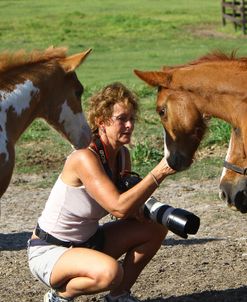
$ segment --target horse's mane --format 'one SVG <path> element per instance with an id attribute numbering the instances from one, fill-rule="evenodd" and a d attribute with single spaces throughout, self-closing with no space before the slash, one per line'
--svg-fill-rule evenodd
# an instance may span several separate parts
<path id="1" fill-rule="evenodd" d="M 237 52 L 238 51 L 234 50 L 229 54 L 227 54 L 219 50 L 216 50 L 212 52 L 202 56 L 197 59 L 190 62 L 189 63 L 175 66 L 164 66 L 163 69 L 171 69 L 185 67 L 193 65 L 197 65 L 201 63 L 211 62 L 222 61 L 236 61 L 240 62 L 247 63 L 247 57 L 237 57 Z"/>
<path id="2" fill-rule="evenodd" d="M 0 73 L 2 73 L 12 69 L 15 68 L 25 65 L 35 64 L 36 63 L 47 62 L 54 59 L 61 59 L 66 57 L 67 52 L 67 48 L 65 47 L 61 47 L 55 48 L 52 46 L 43 51 L 35 50 L 31 52 L 28 53 L 28 52 L 24 50 L 20 50 L 16 52 L 9 52 L 7 51 L 0 53 Z"/>
<path id="3" fill-rule="evenodd" d="M 247 61 L 247 58 L 245 57 L 237 58 L 237 52 L 238 51 L 234 50 L 229 54 L 227 54 L 219 50 L 216 50 L 203 56 L 189 63 L 189 65 L 194 65 L 199 64 L 204 62 L 221 61 L 231 61 L 235 60 L 242 61 Z"/>

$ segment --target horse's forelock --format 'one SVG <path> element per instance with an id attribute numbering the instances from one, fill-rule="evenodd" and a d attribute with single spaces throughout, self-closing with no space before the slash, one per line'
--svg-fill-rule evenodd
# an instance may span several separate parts
<path id="1" fill-rule="evenodd" d="M 66 57 L 67 53 L 67 48 L 65 47 L 61 47 L 53 48 L 55 47 L 50 47 L 43 51 L 35 50 L 29 53 L 24 50 L 20 50 L 14 53 L 8 52 L 7 51 L 0 53 L 0 72 L 4 72 L 14 68 L 16 68 L 26 64 L 32 64 L 44 62 L 47 62 L 54 59 L 61 59 Z"/>

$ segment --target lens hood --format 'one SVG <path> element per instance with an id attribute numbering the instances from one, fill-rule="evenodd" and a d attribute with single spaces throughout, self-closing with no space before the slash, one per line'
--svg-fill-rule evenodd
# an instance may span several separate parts
<path id="1" fill-rule="evenodd" d="M 183 209 L 178 208 L 174 208 L 168 205 L 162 203 L 158 201 L 152 196 L 146 201 L 144 208 L 144 214 L 152 220 L 165 226 L 171 231 L 179 236 L 183 238 L 188 238 L 188 234 L 196 234 L 199 228 L 200 224 L 200 218 L 192 213 Z"/>

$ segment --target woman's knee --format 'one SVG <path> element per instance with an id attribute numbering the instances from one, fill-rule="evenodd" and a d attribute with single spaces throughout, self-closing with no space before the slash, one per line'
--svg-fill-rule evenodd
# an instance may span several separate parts
<path id="1" fill-rule="evenodd" d="M 153 242 L 151 243 L 153 244 L 157 243 L 158 245 L 162 243 L 166 236 L 168 232 L 168 229 L 162 225 L 154 222 L 151 222 L 146 225 L 148 230 L 149 236 L 149 241 Z"/>
<path id="2" fill-rule="evenodd" d="M 111 262 L 101 266 L 97 274 L 95 282 L 96 282 L 98 287 L 102 289 L 106 289 L 106 290 L 114 288 L 118 286 L 122 282 L 123 276 L 123 269 L 122 267 L 117 261 L 113 260 Z"/>

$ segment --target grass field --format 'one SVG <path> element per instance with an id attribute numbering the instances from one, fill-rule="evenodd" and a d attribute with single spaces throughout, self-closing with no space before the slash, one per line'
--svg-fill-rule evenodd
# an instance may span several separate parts
<path id="1" fill-rule="evenodd" d="M 118 1 L 112 0 L 73 0 L 67 1 L 49 0 L 24 0 L 8 1 L 0 0 L 0 51 L 7 50 L 13 51 L 22 48 L 29 50 L 46 48 L 51 45 L 58 46 L 67 46 L 70 53 L 93 47 L 93 53 L 78 71 L 78 76 L 85 87 L 84 104 L 93 92 L 108 83 L 114 81 L 121 81 L 137 92 L 141 100 L 141 119 L 137 125 L 133 141 L 132 154 L 135 169 L 145 173 L 157 160 L 162 154 L 162 131 L 158 119 L 154 111 L 155 92 L 145 86 L 133 73 L 133 69 L 150 70 L 158 69 L 162 66 L 184 63 L 213 50 L 218 49 L 227 52 L 237 49 L 240 55 L 246 54 L 246 37 L 242 35 L 241 31 L 235 32 L 231 23 L 222 28 L 220 0 L 133 0 Z M 41 171 L 49 168 L 57 173 L 70 147 L 58 134 L 52 131 L 42 121 L 36 121 L 21 138 L 17 146 L 17 171 L 26 173 Z M 209 130 L 209 134 L 204 141 L 204 145 L 224 143 L 229 139 L 229 126 L 214 119 Z M 211 157 L 214 166 L 221 167 L 221 162 L 218 157 Z"/>
<path id="2" fill-rule="evenodd" d="M 221 22 L 220 0 L 172 0 L 128 0 L 124 1 L 96 0 L 61 1 L 55 0 L 24 0 L 8 1 L 0 0 L 0 50 L 13 50 L 21 48 L 30 49 L 37 48 L 42 49 L 52 45 L 57 46 L 66 45 L 71 53 L 93 47 L 93 53 L 86 63 L 78 72 L 81 79 L 89 89 L 100 86 L 115 80 L 120 80 L 130 84 L 139 84 L 139 80 L 132 73 L 133 68 L 146 69 L 157 69 L 166 64 L 169 65 L 183 63 L 215 49 L 221 49 L 226 52 L 238 47 L 240 54 L 245 52 L 246 39 L 239 33 L 235 34 L 231 25 L 223 28 Z"/>

